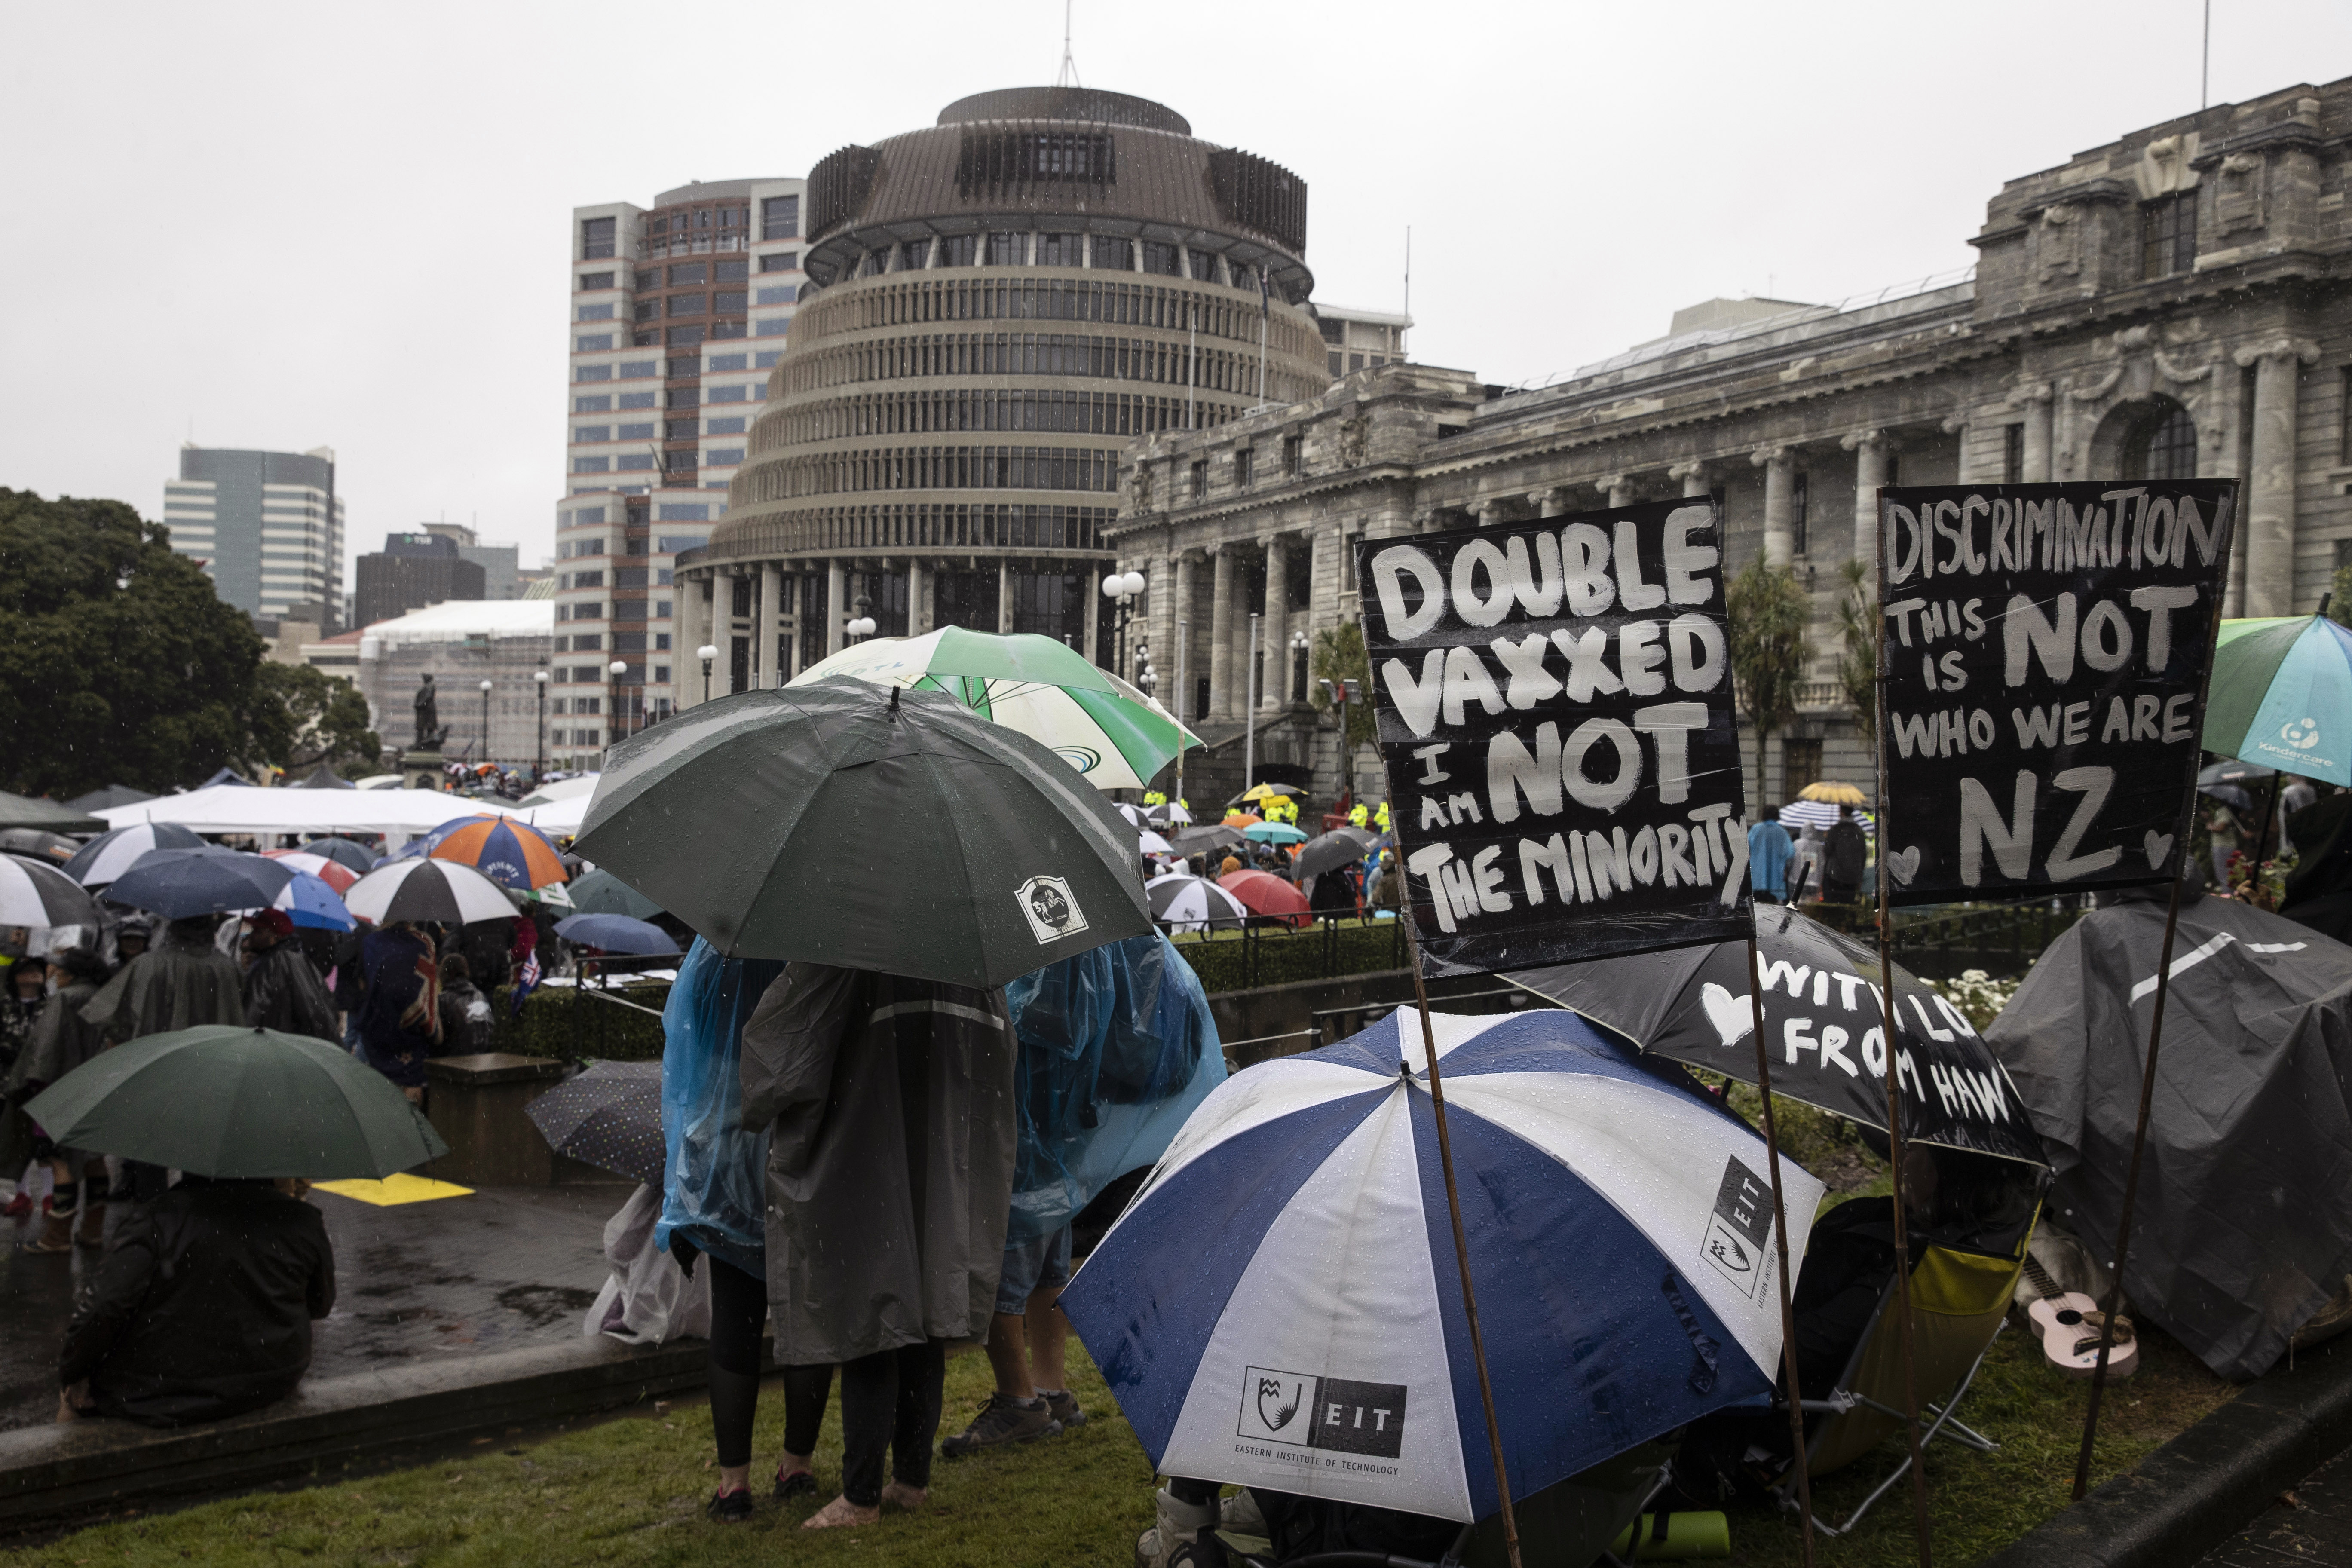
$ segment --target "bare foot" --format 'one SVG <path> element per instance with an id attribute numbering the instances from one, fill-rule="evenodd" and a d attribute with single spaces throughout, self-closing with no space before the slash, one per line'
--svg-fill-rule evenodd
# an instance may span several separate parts
<path id="1" fill-rule="evenodd" d="M 858 1506 L 842 1494 L 803 1522 L 802 1528 L 809 1530 L 826 1529 L 875 1523 L 881 1518 L 879 1506 L 866 1508 Z"/>
<path id="2" fill-rule="evenodd" d="M 882 1504 L 910 1511 L 919 1510 L 927 1500 L 927 1489 L 894 1479 L 886 1485 L 881 1494 Z"/>

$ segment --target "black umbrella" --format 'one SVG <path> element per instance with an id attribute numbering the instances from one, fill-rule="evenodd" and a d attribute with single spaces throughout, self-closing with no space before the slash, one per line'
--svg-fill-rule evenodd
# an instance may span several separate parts
<path id="1" fill-rule="evenodd" d="M 2200 790 L 2208 785 L 2242 784 L 2251 781 L 2267 780 L 2274 775 L 2275 770 L 2266 765 L 2233 758 L 2223 758 L 2203 767 L 2197 777 Z"/>
<path id="2" fill-rule="evenodd" d="M 1240 830 L 1224 826 L 1220 824 L 1191 828 L 1174 835 L 1170 842 L 1178 854 L 1187 856 L 1244 845 L 1247 841 Z"/>
<path id="3" fill-rule="evenodd" d="M 1308 840 L 1294 849 L 1292 870 L 1298 877 L 1316 875 L 1360 861 L 1377 841 L 1377 836 L 1365 829 L 1340 827 Z"/>
<path id="4" fill-rule="evenodd" d="M 310 840 L 300 846 L 302 851 L 329 858 L 357 874 L 363 875 L 373 868 L 381 858 L 380 852 L 345 837 L 327 837 Z"/>
<path id="5" fill-rule="evenodd" d="M 208 847 L 202 848 L 150 850 L 106 889 L 108 901 L 145 910 L 168 921 L 269 906 L 295 875 L 295 868 L 266 857 Z"/>
<path id="6" fill-rule="evenodd" d="M 556 1152 L 659 1189 L 664 1182 L 665 1148 L 661 1117 L 661 1063 L 600 1061 L 526 1104 L 525 1112 Z"/>
<path id="7" fill-rule="evenodd" d="M 1789 909 L 1757 910 L 1758 955 L 1774 1092 L 1883 1131 L 1886 1125 L 1885 1056 L 1876 951 Z M 1611 1028 L 1650 1052 L 1752 1084 L 1756 1073 L 1747 943 L 1727 942 L 1517 973 L 1512 981 Z M 1895 967 L 1898 1077 L 1904 1091 L 1905 1139 L 2042 1164 L 2044 1157 L 2021 1098 L 1991 1050 L 1959 1011 L 1899 966 Z"/>
<path id="8" fill-rule="evenodd" d="M 1056 960 L 1152 929 L 1136 870 L 1134 829 L 1051 748 L 934 693 L 845 681 L 736 693 L 625 742 L 609 752 L 578 848 L 733 956 L 798 959 L 974 986 L 997 986 Z"/>
<path id="9" fill-rule="evenodd" d="M 77 841 L 58 834 L 34 828 L 0 829 L 0 852 L 22 855 L 60 867 L 70 859 L 80 847 Z"/>
<path id="10" fill-rule="evenodd" d="M 50 928 L 78 925 L 97 927 L 100 915 L 90 896 L 60 869 L 41 860 L 10 855 L 0 855 L 0 925 Z"/>
<path id="11" fill-rule="evenodd" d="M 637 921 L 648 921 L 663 912 L 659 905 L 602 868 L 575 877 L 566 889 L 573 909 L 581 912 L 625 916 Z"/>

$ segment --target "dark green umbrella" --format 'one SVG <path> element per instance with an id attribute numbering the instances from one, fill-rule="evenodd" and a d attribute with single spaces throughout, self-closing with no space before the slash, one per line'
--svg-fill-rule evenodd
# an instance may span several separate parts
<path id="1" fill-rule="evenodd" d="M 572 907 L 580 912 L 625 916 L 639 921 L 649 921 L 664 912 L 659 905 L 602 868 L 574 878 L 567 889 Z"/>
<path id="2" fill-rule="evenodd" d="M 982 718 L 945 695 L 850 681 L 740 693 L 697 707 L 610 752 L 577 847 L 732 956 L 798 959 L 975 986 L 996 986 L 1068 955 L 1152 929 L 1136 868 L 1133 830 L 1098 792 L 1040 742 Z"/>
<path id="3" fill-rule="evenodd" d="M 257 1028 L 205 1026 L 138 1038 L 100 1055 L 69 1072 L 27 1104 L 25 1110 L 62 1146 L 135 1159 L 213 1177 L 383 1178 L 447 1152 L 447 1146 L 417 1109 L 383 1075 L 327 1041 Z"/>

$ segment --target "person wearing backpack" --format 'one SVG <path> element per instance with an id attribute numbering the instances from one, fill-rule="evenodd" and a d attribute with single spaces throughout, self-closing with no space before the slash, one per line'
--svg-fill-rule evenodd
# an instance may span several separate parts
<path id="1" fill-rule="evenodd" d="M 488 998 L 472 982 L 469 963 L 462 953 L 450 952 L 439 960 L 440 992 L 437 1004 L 441 1026 L 442 1044 L 432 1055 L 468 1055 L 492 1051 L 493 1012 Z"/>

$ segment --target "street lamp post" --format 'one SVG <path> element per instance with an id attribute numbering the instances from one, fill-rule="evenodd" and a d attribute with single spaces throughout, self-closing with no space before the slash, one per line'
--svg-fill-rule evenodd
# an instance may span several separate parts
<path id="1" fill-rule="evenodd" d="M 853 643 L 861 641 L 877 634 L 878 628 L 877 621 L 870 615 L 872 600 L 867 595 L 862 593 L 851 603 L 857 614 L 845 625 L 844 631 Z"/>
<path id="2" fill-rule="evenodd" d="M 543 778 L 545 773 L 545 748 L 547 689 L 551 678 L 548 670 L 541 669 L 534 672 L 533 679 L 537 692 L 537 727 L 535 740 L 534 786 Z"/>
<path id="3" fill-rule="evenodd" d="M 1118 605 L 1118 619 L 1115 637 L 1118 650 L 1112 661 L 1112 668 L 1123 668 L 1126 636 L 1136 601 L 1148 586 L 1148 579 L 1139 572 L 1107 574 L 1101 581 L 1101 593 Z"/>
<path id="4" fill-rule="evenodd" d="M 1290 640 L 1289 647 L 1292 652 L 1292 691 L 1296 694 L 1291 700 L 1304 700 L 1306 697 L 1305 683 L 1307 672 L 1304 666 L 1304 657 L 1311 647 L 1311 638 L 1302 631 L 1295 634 Z"/>
<path id="5" fill-rule="evenodd" d="M 713 665 L 719 652 L 715 645 L 704 644 L 696 652 L 700 662 L 702 678 L 702 701 L 706 703 L 709 700 Z"/>
<path id="6" fill-rule="evenodd" d="M 621 702 L 621 682 L 627 670 L 626 661 L 616 658 L 608 665 L 610 708 L 610 722 L 607 731 L 607 748 L 617 740 L 625 737 Z"/>
<path id="7" fill-rule="evenodd" d="M 490 698 L 494 683 L 487 678 L 479 682 L 478 689 L 481 694 L 482 714 L 482 739 L 480 762 L 487 763 L 490 762 Z"/>

